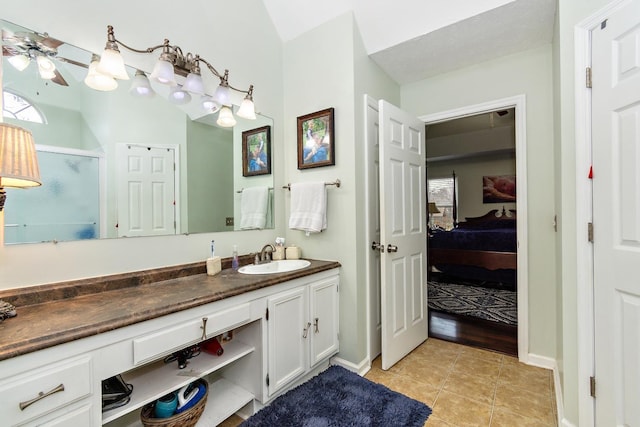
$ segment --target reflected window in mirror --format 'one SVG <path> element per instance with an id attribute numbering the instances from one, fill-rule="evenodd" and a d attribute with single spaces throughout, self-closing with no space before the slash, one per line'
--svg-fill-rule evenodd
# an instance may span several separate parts
<path id="1" fill-rule="evenodd" d="M 6 117 L 18 120 L 37 123 L 46 123 L 45 117 L 32 102 L 21 96 L 20 95 L 9 90 L 3 90 L 3 117 Z"/>

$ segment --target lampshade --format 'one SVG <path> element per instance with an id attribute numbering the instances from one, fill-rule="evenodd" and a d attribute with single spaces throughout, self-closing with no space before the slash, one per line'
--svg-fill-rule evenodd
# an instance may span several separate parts
<path id="1" fill-rule="evenodd" d="M 129 92 L 132 96 L 140 98 L 151 98 L 155 96 L 155 92 L 151 86 L 149 80 L 144 72 L 140 70 L 137 70 L 133 79 L 131 87 Z"/>
<path id="2" fill-rule="evenodd" d="M 183 86 L 183 89 L 194 94 L 200 95 L 204 94 L 204 86 L 202 78 L 199 73 L 192 72 L 187 75 L 186 80 Z"/>
<path id="3" fill-rule="evenodd" d="M 54 63 L 50 59 L 43 55 L 37 55 L 36 60 L 40 76 L 44 79 L 52 79 L 56 76 L 55 71 L 56 68 Z"/>
<path id="4" fill-rule="evenodd" d="M 223 106 L 220 110 L 217 121 L 216 123 L 222 127 L 231 127 L 236 125 L 236 121 L 231 110 L 229 106 Z"/>
<path id="5" fill-rule="evenodd" d="M 229 105 L 230 103 L 230 91 L 228 85 L 224 84 L 220 84 L 214 93 L 213 97 L 216 102 L 220 105 Z"/>
<path id="6" fill-rule="evenodd" d="M 31 61 L 29 57 L 25 55 L 15 55 L 13 56 L 9 56 L 8 59 L 9 63 L 15 68 L 19 71 L 23 71 L 27 68 Z"/>
<path id="7" fill-rule="evenodd" d="M 247 97 L 243 101 L 240 106 L 236 114 L 240 117 L 252 120 L 256 119 L 255 111 L 255 107 L 253 101 Z"/>
<path id="8" fill-rule="evenodd" d="M 156 63 L 152 72 L 150 76 L 151 79 L 159 83 L 174 86 L 177 84 L 175 78 L 174 68 L 172 63 L 161 58 L 156 62 Z"/>
<path id="9" fill-rule="evenodd" d="M 174 104 L 178 105 L 182 105 L 187 103 L 191 101 L 191 95 L 181 87 L 178 85 L 172 87 L 168 96 L 169 101 Z"/>
<path id="10" fill-rule="evenodd" d="M 98 67 L 98 71 L 104 74 L 111 76 L 116 79 L 129 80 L 129 77 L 126 70 L 123 58 L 117 48 L 110 47 L 108 43 L 101 57 Z"/>
<path id="11" fill-rule="evenodd" d="M 103 91 L 108 91 L 115 90 L 118 85 L 117 81 L 109 75 L 104 74 L 98 71 L 99 59 L 98 55 L 93 55 L 92 58 L 87 75 L 84 80 L 84 83 L 89 87 L 96 90 Z"/>
<path id="12" fill-rule="evenodd" d="M 216 103 L 212 96 L 207 95 L 203 95 L 201 99 L 201 103 L 204 110 L 210 113 L 214 113 L 218 111 L 220 109 L 220 105 Z"/>
<path id="13" fill-rule="evenodd" d="M 429 214 L 441 213 L 441 212 L 436 205 L 437 204 L 433 202 L 429 202 L 428 205 L 428 210 Z"/>
<path id="14" fill-rule="evenodd" d="M 35 147 L 31 132 L 19 127 L 4 123 L 0 123 L 0 211 L 3 211 L 5 195 L 2 187 L 32 187 L 41 185 L 40 175 Z"/>

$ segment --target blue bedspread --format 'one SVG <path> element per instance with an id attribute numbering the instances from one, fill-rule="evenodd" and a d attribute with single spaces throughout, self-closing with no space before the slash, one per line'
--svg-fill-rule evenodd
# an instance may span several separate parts
<path id="1" fill-rule="evenodd" d="M 434 231 L 429 239 L 429 247 L 443 249 L 459 249 L 506 252 L 517 252 L 517 236 L 515 227 L 505 227 L 501 228 L 473 229 L 460 228 L 449 231 Z M 489 270 L 479 267 L 467 265 L 443 264 L 437 264 L 435 267 L 442 272 L 453 277 L 458 277 L 463 279 L 510 284 L 515 284 L 517 276 L 516 270 L 503 269 Z"/>

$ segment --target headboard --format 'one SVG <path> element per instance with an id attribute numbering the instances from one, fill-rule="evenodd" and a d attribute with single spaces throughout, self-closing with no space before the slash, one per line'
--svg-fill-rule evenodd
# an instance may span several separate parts
<path id="1" fill-rule="evenodd" d="M 488 228 L 494 227 L 497 228 L 508 228 L 512 227 L 515 228 L 517 222 L 516 209 L 511 209 L 507 210 L 503 207 L 501 211 L 495 208 L 484 215 L 477 217 L 465 217 L 465 221 L 458 223 L 457 228 L 465 229 Z"/>

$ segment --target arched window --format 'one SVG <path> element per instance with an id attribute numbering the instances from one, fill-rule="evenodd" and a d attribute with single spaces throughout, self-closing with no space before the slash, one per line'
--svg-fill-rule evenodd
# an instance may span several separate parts
<path id="1" fill-rule="evenodd" d="M 9 90 L 5 89 L 3 92 L 3 116 L 15 119 L 38 123 L 46 123 L 45 117 L 35 105 L 25 98 Z"/>

